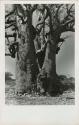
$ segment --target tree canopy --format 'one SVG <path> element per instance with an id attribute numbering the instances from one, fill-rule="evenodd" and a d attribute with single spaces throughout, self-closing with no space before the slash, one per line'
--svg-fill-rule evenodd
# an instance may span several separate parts
<path id="1" fill-rule="evenodd" d="M 75 5 L 73 4 L 45 4 L 45 8 L 47 9 L 49 14 L 51 18 L 51 22 L 52 36 L 53 36 L 55 40 L 55 44 L 58 45 L 61 41 L 63 44 L 64 39 L 59 38 L 61 37 L 61 33 L 68 31 L 74 32 L 75 30 Z M 25 9 L 24 6 L 19 4 L 14 5 L 16 4 L 12 5 L 6 5 L 5 20 L 5 30 L 6 44 L 8 45 L 15 41 L 16 37 L 16 33 L 18 29 L 17 28 L 16 19 L 18 8 L 20 11 L 19 17 L 20 15 L 23 21 L 22 15 L 23 17 L 25 13 L 24 14 L 24 10 L 26 10 L 27 13 L 26 16 L 30 15 L 28 14 L 32 14 L 32 13 L 36 8 L 37 5 L 25 4 Z"/>

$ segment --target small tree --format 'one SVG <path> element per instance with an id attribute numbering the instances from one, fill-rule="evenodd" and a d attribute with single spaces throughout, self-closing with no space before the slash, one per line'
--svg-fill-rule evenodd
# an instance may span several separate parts
<path id="1" fill-rule="evenodd" d="M 8 28 L 13 28 L 11 29 L 15 32 L 12 34 L 6 34 L 6 37 L 8 41 L 9 39 L 9 37 L 14 37 L 15 41 L 17 41 L 13 45 L 15 49 L 14 54 L 16 50 L 17 51 L 16 56 L 16 83 L 17 87 L 16 91 L 19 92 L 23 92 L 30 90 L 31 92 L 32 86 L 35 82 L 36 86 L 36 80 L 38 72 L 38 65 L 36 59 L 35 47 L 34 46 L 32 30 L 33 30 L 32 23 L 32 14 L 35 9 L 36 9 L 36 5 L 27 5 L 26 3 L 25 8 L 21 5 L 13 5 L 13 7 L 12 11 L 8 13 L 5 17 L 6 22 L 6 33 Z M 47 92 L 50 94 L 52 94 L 56 87 L 56 76 L 57 78 L 56 69 L 56 53 L 57 55 L 60 49 L 60 43 L 64 43 L 64 39 L 61 39 L 61 35 L 63 32 L 70 31 L 74 32 L 74 25 L 75 19 L 74 4 L 47 4 L 49 5 L 45 5 L 45 7 L 48 11 L 51 21 L 51 41 L 47 43 L 45 54 L 44 61 L 42 68 L 40 72 L 40 81 L 39 79 L 42 88 Z M 18 17 L 19 17 L 21 22 L 18 22 Z M 13 55 L 12 55 L 13 57 L 15 56 Z M 11 50 L 10 51 L 11 53 Z"/>

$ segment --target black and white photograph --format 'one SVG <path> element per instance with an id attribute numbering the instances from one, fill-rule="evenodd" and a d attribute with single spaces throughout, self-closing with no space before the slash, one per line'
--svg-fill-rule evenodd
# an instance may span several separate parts
<path id="1" fill-rule="evenodd" d="M 75 105 L 75 5 L 74 3 L 70 4 L 40 4 L 29 4 L 26 3 L 22 4 L 5 4 L 5 104 L 8 105 Z"/>

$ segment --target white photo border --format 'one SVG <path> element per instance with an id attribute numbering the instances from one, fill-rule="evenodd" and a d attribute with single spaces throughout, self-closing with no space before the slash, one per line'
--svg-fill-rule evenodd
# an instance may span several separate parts
<path id="1" fill-rule="evenodd" d="M 79 2 L 74 0 L 70 1 L 61 0 L 47 1 L 18 1 L 20 0 L 14 1 L 10 1 L 4 0 L 6 1 L 0 1 L 0 37 L 0 114 L 0 124 L 3 125 L 19 125 L 17 124 L 26 125 L 24 124 L 29 125 L 79 125 L 79 117 L 78 119 L 79 111 L 79 41 L 78 43 L 79 36 L 78 38 L 79 30 Z M 60 3 L 66 4 L 70 4 L 74 3 L 75 5 L 75 105 L 52 105 L 50 106 L 44 105 L 39 106 L 35 105 L 36 106 L 28 105 L 21 105 L 23 106 L 17 105 L 10 105 L 10 106 L 5 105 L 5 4 L 25 4 L 23 3 L 30 4 L 36 4 L 40 3 L 49 4 L 62 4 Z"/>

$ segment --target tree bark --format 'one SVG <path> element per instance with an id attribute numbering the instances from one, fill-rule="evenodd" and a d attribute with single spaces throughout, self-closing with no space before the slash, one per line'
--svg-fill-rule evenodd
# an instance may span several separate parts
<path id="1" fill-rule="evenodd" d="M 37 64 L 36 62 L 36 58 L 34 45 L 31 35 L 31 27 L 30 29 L 31 24 L 29 22 L 26 24 L 21 24 L 20 31 L 19 29 L 20 34 L 20 38 L 18 40 L 19 44 L 18 47 L 18 51 L 16 55 L 16 93 L 23 93 L 28 92 L 26 93 L 30 92 L 29 93 L 34 89 L 32 88 L 34 84 L 35 86 L 36 81 L 36 77 L 38 70 Z"/>
<path id="2" fill-rule="evenodd" d="M 45 53 L 45 57 L 42 69 L 40 72 L 40 78 L 42 83 L 41 84 L 41 88 L 43 88 L 45 93 L 47 92 L 52 95 L 54 93 L 56 84 L 56 47 L 54 43 L 56 42 L 51 41 L 47 43 L 46 52 Z"/>

